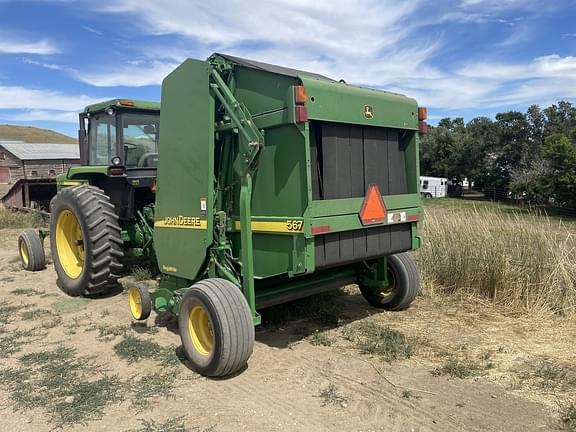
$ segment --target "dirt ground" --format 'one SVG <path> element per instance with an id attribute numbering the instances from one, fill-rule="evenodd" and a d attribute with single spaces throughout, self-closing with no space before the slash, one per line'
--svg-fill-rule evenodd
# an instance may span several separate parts
<path id="1" fill-rule="evenodd" d="M 285 308 L 268 311 L 265 325 L 257 330 L 255 350 L 247 369 L 228 379 L 206 379 L 195 374 L 181 358 L 178 348 L 180 341 L 173 318 L 153 314 L 145 327 L 132 324 L 124 293 L 94 300 L 70 299 L 57 288 L 51 263 L 44 271 L 32 273 L 21 270 L 16 253 L 17 230 L 0 230 L 0 406 L 2 431 L 49 431 L 61 426 L 63 430 L 110 431 L 536 431 L 558 430 L 561 426 L 558 414 L 576 392 L 567 382 L 576 383 L 575 321 L 548 317 L 515 317 L 484 303 L 458 299 L 418 298 L 409 310 L 397 313 L 382 312 L 368 306 L 355 287 L 348 287 L 330 304 L 336 320 L 298 315 L 279 321 L 267 318 L 285 314 Z M 354 343 L 354 332 L 366 322 L 400 331 L 410 342 L 413 352 L 406 358 L 388 362 L 378 353 L 362 353 Z M 72 349 L 63 354 L 62 372 L 52 373 L 61 364 L 37 353 L 54 352 L 60 347 Z M 75 383 L 109 383 L 110 387 L 70 387 L 68 382 L 58 383 L 58 378 L 74 377 Z M 140 346 L 137 341 L 150 341 L 152 345 Z M 74 418 L 74 409 L 86 414 Z"/>

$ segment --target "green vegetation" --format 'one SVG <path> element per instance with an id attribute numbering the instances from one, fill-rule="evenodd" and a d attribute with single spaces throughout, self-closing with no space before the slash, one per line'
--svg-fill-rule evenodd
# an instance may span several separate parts
<path id="1" fill-rule="evenodd" d="M 5 358 L 9 357 L 14 354 L 20 352 L 23 346 L 32 343 L 33 339 L 29 339 L 36 334 L 35 330 L 11 330 L 8 332 L 4 329 L 0 327 L 0 334 L 6 334 L 0 337 L 0 358 Z"/>
<path id="2" fill-rule="evenodd" d="M 435 376 L 441 376 L 446 375 L 457 378 L 462 379 L 468 378 L 481 375 L 482 371 L 481 367 L 477 364 L 467 359 L 461 359 L 450 356 L 442 366 L 435 369 L 431 372 Z"/>
<path id="3" fill-rule="evenodd" d="M 520 373 L 520 378 L 531 380 L 536 386 L 548 391 L 556 391 L 560 390 L 571 391 L 576 388 L 576 368 L 568 367 L 557 364 L 550 361 L 543 361 L 535 365 L 529 365 L 528 369 Z"/>
<path id="4" fill-rule="evenodd" d="M 123 385 L 118 377 L 105 375 L 90 357 L 77 357 L 74 349 L 60 346 L 51 351 L 34 352 L 20 357 L 18 368 L 8 368 L 0 370 L 0 384 L 8 390 L 17 410 L 27 410 L 41 407 L 47 411 L 50 422 L 56 429 L 65 425 L 84 424 L 89 420 L 101 418 L 105 407 L 122 398 Z"/>
<path id="5" fill-rule="evenodd" d="M 389 328 L 371 320 L 367 320 L 358 324 L 346 327 L 343 331 L 344 337 L 353 343 L 356 349 L 365 354 L 377 355 L 388 362 L 409 358 L 414 354 L 415 348 L 413 344 L 400 332 L 394 329 Z"/>
<path id="6" fill-rule="evenodd" d="M 4 300 L 0 300 L 0 324 L 6 324 L 10 322 L 15 318 L 17 313 L 22 309 L 26 307 L 25 305 L 14 305 Z"/>
<path id="7" fill-rule="evenodd" d="M 321 406 L 334 405 L 338 405 L 344 407 L 346 407 L 348 399 L 344 395 L 340 394 L 335 385 L 331 384 L 325 388 L 320 390 L 319 395 L 318 395 L 322 400 Z"/>
<path id="8" fill-rule="evenodd" d="M 137 381 L 133 383 L 133 396 L 131 406 L 140 411 L 148 408 L 151 404 L 150 398 L 161 396 L 159 397 L 167 398 L 173 396 L 173 388 L 177 373 L 173 371 L 165 374 L 153 373 L 144 376 Z"/>
<path id="9" fill-rule="evenodd" d="M 43 292 L 36 290 L 32 288 L 20 288 L 10 291 L 10 293 L 19 296 L 25 296 L 29 297 L 43 294 Z"/>
<path id="10" fill-rule="evenodd" d="M 325 331 L 316 330 L 310 335 L 309 340 L 312 345 L 319 346 L 330 346 L 336 341 L 328 335 Z"/>
<path id="11" fill-rule="evenodd" d="M 496 187 L 501 189 L 503 197 L 509 191 L 529 202 L 536 204 L 553 204 L 576 209 L 576 108 L 570 102 L 560 102 L 544 109 L 536 105 L 531 106 L 526 113 L 514 111 L 497 114 L 494 121 L 484 117 L 476 118 L 466 124 L 462 118 L 451 119 L 447 118 L 441 120 L 437 127 L 433 127 L 421 143 L 421 174 L 460 180 L 467 178 L 474 182 L 476 187 Z"/>
<path id="12" fill-rule="evenodd" d="M 176 366 L 181 363 L 183 356 L 174 346 L 164 347 L 155 342 L 143 339 L 130 335 L 124 335 L 123 339 L 114 346 L 114 350 L 117 355 L 130 363 L 138 362 L 147 359 L 157 360 L 166 366 Z"/>
<path id="13" fill-rule="evenodd" d="M 61 313 L 72 313 L 80 311 L 89 301 L 88 299 L 79 297 L 63 297 L 58 300 L 54 302 L 51 306 L 56 312 Z"/>
<path id="14" fill-rule="evenodd" d="M 417 256 L 422 279 L 427 282 L 424 286 L 430 295 L 432 290 L 439 290 L 442 295 L 450 294 L 469 295 L 490 299 L 497 303 L 516 309 L 533 312 L 540 311 L 568 315 L 576 313 L 576 263 L 572 257 L 576 241 L 572 225 L 557 222 L 536 213 L 510 214 L 483 209 L 452 209 L 428 208 L 422 232 L 425 241 Z"/>
<path id="15" fill-rule="evenodd" d="M 152 278 L 152 273 L 150 269 L 146 267 L 138 266 L 134 266 L 131 270 L 132 275 L 136 281 L 143 281 L 148 280 Z"/>
<path id="16" fill-rule="evenodd" d="M 22 141 L 30 143 L 54 143 L 77 144 L 77 140 L 73 138 L 51 130 L 28 126 L 5 125 L 0 125 L 0 140 L 11 141 Z"/>
<path id="17" fill-rule="evenodd" d="M 158 424 L 153 420 L 139 420 L 143 426 L 141 428 L 128 431 L 129 432 L 200 432 L 199 428 L 189 429 L 184 425 L 185 417 L 183 416 L 178 416 L 167 420 L 163 423 Z"/>
<path id="18" fill-rule="evenodd" d="M 106 342 L 110 341 L 114 339 L 118 336 L 126 335 L 129 331 L 131 327 L 124 325 L 101 325 L 97 327 L 98 333 L 97 339 Z"/>
<path id="19" fill-rule="evenodd" d="M 576 432 L 576 405 L 572 404 L 564 410 L 561 414 L 561 420 L 563 429 L 569 432 Z"/>
<path id="20" fill-rule="evenodd" d="M 402 391 L 401 396 L 403 398 L 408 400 L 411 399 L 421 399 L 421 396 L 418 395 L 411 391 L 411 390 L 406 389 Z"/>
<path id="21" fill-rule="evenodd" d="M 46 225 L 41 214 L 41 213 L 33 211 L 15 211 L 7 209 L 2 205 L 0 205 L 0 229 L 9 228 L 38 228 Z"/>

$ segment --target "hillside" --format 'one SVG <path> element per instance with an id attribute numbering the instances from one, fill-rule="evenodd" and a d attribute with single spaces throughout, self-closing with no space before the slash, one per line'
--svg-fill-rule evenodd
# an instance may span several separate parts
<path id="1" fill-rule="evenodd" d="M 56 143 L 77 144 L 77 140 L 68 136 L 51 130 L 28 126 L 4 125 L 0 125 L 0 141 L 5 140 L 23 141 L 30 143 Z"/>

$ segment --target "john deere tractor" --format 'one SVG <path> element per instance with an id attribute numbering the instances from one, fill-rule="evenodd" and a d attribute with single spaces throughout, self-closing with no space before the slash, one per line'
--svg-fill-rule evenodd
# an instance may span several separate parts
<path id="1" fill-rule="evenodd" d="M 254 326 L 260 323 L 259 309 L 355 283 L 372 306 L 397 311 L 408 307 L 418 293 L 418 275 L 412 258 L 405 252 L 419 248 L 418 223 L 422 216 L 419 192 L 418 134 L 426 132 L 426 110 L 402 95 L 353 86 L 320 75 L 215 53 L 205 61 L 188 59 L 163 80 L 161 113 L 157 104 L 127 100 L 115 100 L 88 107 L 80 116 L 80 143 L 82 163 L 57 181 L 61 190 L 51 203 L 50 243 L 60 286 L 71 295 L 96 295 L 113 288 L 124 264 L 154 262 L 160 274 L 159 287 L 151 292 L 143 285 L 131 286 L 128 297 L 133 319 L 146 320 L 153 309 L 178 316 L 180 336 L 186 356 L 197 371 L 208 376 L 225 376 L 244 368 L 254 348 Z M 31 263 L 30 252 L 38 250 L 24 234 L 20 241 Z"/>

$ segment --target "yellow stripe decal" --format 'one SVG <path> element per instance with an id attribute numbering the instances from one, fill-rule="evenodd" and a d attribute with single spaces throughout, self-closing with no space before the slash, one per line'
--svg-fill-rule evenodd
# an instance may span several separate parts
<path id="1" fill-rule="evenodd" d="M 194 218 L 184 218 L 185 220 L 180 223 L 180 220 L 176 223 L 167 222 L 166 220 L 161 220 L 155 221 L 154 226 L 156 228 L 165 228 L 186 229 L 207 230 L 207 220 L 205 220 Z"/>
<path id="2" fill-rule="evenodd" d="M 86 182 L 80 181 L 64 181 L 59 183 L 61 184 L 59 185 L 66 186 L 72 186 L 84 184 Z"/>
<path id="3" fill-rule="evenodd" d="M 284 221 L 252 221 L 251 225 L 252 231 L 257 232 L 269 232 L 292 233 L 303 233 L 303 220 L 286 220 Z M 235 221 L 235 229 L 240 231 L 241 227 L 240 221 Z"/>

